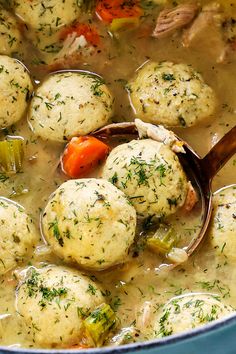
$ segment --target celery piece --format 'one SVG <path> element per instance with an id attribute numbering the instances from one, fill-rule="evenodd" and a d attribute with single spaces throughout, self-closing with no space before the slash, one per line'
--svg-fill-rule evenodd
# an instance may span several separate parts
<path id="1" fill-rule="evenodd" d="M 128 17 L 126 18 L 119 18 L 113 19 L 110 25 L 110 29 L 112 32 L 116 32 L 121 30 L 125 30 L 136 27 L 139 25 L 139 18 L 135 17 Z"/>
<path id="2" fill-rule="evenodd" d="M 160 253 L 163 254 L 167 254 L 173 248 L 177 241 L 177 236 L 173 228 L 164 226 L 160 226 L 153 236 L 147 239 L 147 247 L 154 252 Z"/>
<path id="3" fill-rule="evenodd" d="M 7 139 L 3 141 L 0 141 L 0 165 L 2 170 L 6 173 L 7 173 L 13 174 L 18 172 L 21 171 L 24 154 L 24 142 L 22 138 L 10 138 L 12 139 Z"/>
<path id="4" fill-rule="evenodd" d="M 111 329 L 115 326 L 117 319 L 116 321 L 116 316 L 114 312 L 109 305 L 104 303 L 97 308 L 84 320 L 84 324 L 86 332 L 86 335 L 91 338 L 94 344 L 98 347 L 103 345 L 109 334 Z"/>

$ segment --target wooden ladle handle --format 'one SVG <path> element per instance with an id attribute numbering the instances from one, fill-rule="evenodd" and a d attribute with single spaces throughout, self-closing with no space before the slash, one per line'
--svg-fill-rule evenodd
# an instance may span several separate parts
<path id="1" fill-rule="evenodd" d="M 209 152 L 201 161 L 202 174 L 203 172 L 210 183 L 211 182 L 213 178 L 217 173 L 225 164 L 236 152 L 236 126 L 234 126 Z"/>

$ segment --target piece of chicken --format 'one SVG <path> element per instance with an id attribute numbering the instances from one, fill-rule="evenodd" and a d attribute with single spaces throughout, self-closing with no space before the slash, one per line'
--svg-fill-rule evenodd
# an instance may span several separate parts
<path id="1" fill-rule="evenodd" d="M 225 60 L 227 50 L 225 42 L 223 38 L 221 25 L 222 27 L 223 14 L 219 4 L 214 2 L 204 6 L 199 14 L 189 29 L 186 30 L 183 36 L 183 40 L 182 42 L 184 47 L 194 47 L 195 43 L 199 48 L 199 43 L 201 43 L 201 47 L 208 48 L 209 55 L 216 59 L 216 62 L 221 63 Z"/>
<path id="2" fill-rule="evenodd" d="M 187 195 L 184 206 L 183 207 L 186 212 L 190 212 L 194 207 L 198 201 L 199 199 L 196 191 L 192 185 L 192 184 L 189 180 L 188 185 L 188 190 Z"/>
<path id="3" fill-rule="evenodd" d="M 198 12 L 198 6 L 195 4 L 189 3 L 191 4 L 182 4 L 173 8 L 165 9 L 161 11 L 157 19 L 156 26 L 153 32 L 152 36 L 156 38 L 162 38 L 170 35 L 175 32 L 175 31 L 184 27 L 191 23 L 197 14 Z"/>
<path id="4" fill-rule="evenodd" d="M 63 69 L 68 69 L 72 68 L 81 63 L 84 57 L 91 54 L 94 50 L 94 48 L 88 44 L 84 36 L 83 35 L 79 36 L 75 33 L 70 33 L 66 38 L 63 43 L 62 48 L 57 55 L 53 60 L 53 61 L 46 65 L 43 65 L 41 69 L 50 72 Z"/>

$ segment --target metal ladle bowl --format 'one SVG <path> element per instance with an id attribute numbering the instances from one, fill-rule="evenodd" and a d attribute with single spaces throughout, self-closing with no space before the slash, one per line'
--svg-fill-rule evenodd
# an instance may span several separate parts
<path id="1" fill-rule="evenodd" d="M 202 223 L 198 234 L 194 237 L 186 248 L 187 255 L 190 256 L 196 249 L 205 236 L 211 217 L 213 204 L 212 199 L 213 195 L 212 190 L 212 180 L 217 173 L 236 152 L 236 125 L 210 150 L 204 158 L 202 158 L 184 141 L 175 134 L 176 138 L 183 143 L 186 153 L 187 154 L 179 154 L 180 160 L 185 170 L 190 172 L 198 186 L 202 205 L 202 216 L 201 221 Z M 135 123 L 115 123 L 106 126 L 94 132 L 93 136 L 102 139 L 106 139 L 118 137 L 128 137 L 138 138 L 138 132 Z"/>

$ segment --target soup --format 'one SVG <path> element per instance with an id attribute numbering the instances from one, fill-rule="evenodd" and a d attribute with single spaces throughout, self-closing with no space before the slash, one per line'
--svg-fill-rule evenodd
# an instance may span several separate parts
<path id="1" fill-rule="evenodd" d="M 3 100 L 3 110 L 7 112 L 16 104 L 17 108 L 5 116 L 1 132 L 1 141 L 23 138 L 24 154 L 22 167 L 10 174 L 2 169 L 0 177 L 2 231 L 7 217 L 10 221 L 0 248 L 1 275 L 0 296 L 0 342 L 2 346 L 26 348 L 85 348 L 97 346 L 113 346 L 161 337 L 184 331 L 233 313 L 236 306 L 236 295 L 233 277 L 234 273 L 233 236 L 235 232 L 235 185 L 215 194 L 215 213 L 206 239 L 192 257 L 172 269 L 165 252 L 160 255 L 160 248 L 156 251 L 147 247 L 147 238 L 164 226 L 164 236 L 173 229 L 178 236 L 178 249 L 182 251 L 196 234 L 201 224 L 201 204 L 195 200 L 189 212 L 183 209 L 184 196 L 169 200 L 170 215 L 161 215 L 149 205 L 149 212 L 135 206 L 136 190 L 132 189 L 126 200 L 127 188 L 115 184 L 119 169 L 102 184 L 100 177 L 104 177 L 105 152 L 101 164 L 74 180 L 62 171 L 60 161 L 66 144 L 73 136 L 86 135 L 110 121 L 117 122 L 132 121 L 138 117 L 155 124 L 155 107 L 166 106 L 163 97 L 171 92 L 173 100 L 166 105 L 173 118 L 177 104 L 175 90 L 180 90 L 180 85 L 193 81 L 200 93 L 191 98 L 192 102 L 185 110 L 186 117 L 178 115 L 179 123 L 164 123 L 185 140 L 202 156 L 235 124 L 235 33 L 236 4 L 232 1 L 201 1 L 190 4 L 186 1 L 118 1 L 108 6 L 106 1 L 47 1 L 42 3 L 14 0 L 1 2 L 2 19 L 0 25 L 6 28 L 1 33 L 3 43 L 1 53 L 20 60 L 30 72 L 23 70 L 24 84 L 11 79 L 11 88 L 24 94 L 26 103 L 16 103 L 14 97 L 7 103 Z M 154 73 L 168 66 L 156 85 L 166 84 L 159 101 L 155 103 L 153 116 L 149 110 L 151 105 L 139 97 L 140 92 L 147 87 L 152 73 L 137 87 L 137 75 L 154 64 Z M 111 205 L 115 208 L 105 231 L 99 234 L 99 217 L 95 221 L 85 210 L 86 226 L 79 221 L 87 198 L 94 189 L 105 216 Z M 96 235 L 102 239 L 89 242 L 90 255 L 81 261 L 71 243 L 73 230 L 89 235 L 94 222 L 97 226 Z M 235 160 L 233 157 L 214 179 L 214 190 L 235 183 Z M 81 104 L 82 116 L 79 131 L 73 122 L 75 106 L 84 94 L 89 81 L 94 94 L 89 105 Z M 128 156 L 129 146 L 149 139 L 132 142 L 127 135 L 110 144 L 108 162 L 114 151 L 125 144 L 124 159 Z M 126 182 L 134 181 L 138 174 L 139 182 L 137 187 L 146 186 L 145 161 L 141 160 L 139 167 Z M 118 241 L 106 259 L 106 252 L 112 243 L 113 226 L 120 220 L 122 225 Z M 164 180 L 168 174 L 165 162 L 157 164 L 158 176 Z M 72 81 L 58 92 L 53 87 L 65 78 Z M 98 245 L 97 252 L 105 253 L 94 263 L 93 242 Z M 173 177 L 167 186 L 160 180 L 163 195 L 175 181 Z M 171 16 L 164 12 L 164 20 L 168 20 L 164 30 L 161 16 L 166 9 L 172 9 Z M 13 62 L 10 72 L 18 74 L 20 63 Z M 69 120 L 59 114 L 67 106 Z M 151 153 L 153 144 L 162 144 L 153 140 L 145 150 Z M 5 250 L 11 234 L 12 252 Z M 10 121 L 22 109 L 22 117 Z M 185 108 L 185 97 L 180 103 L 180 109 Z M 187 176 L 190 180 L 198 194 L 194 180 Z M 27 79 L 27 74 L 32 78 L 33 87 Z M 194 113 L 186 114 L 195 104 Z M 61 220 L 66 225 L 62 235 Z M 75 203 L 78 209 L 71 209 L 70 204 Z M 53 119 L 55 105 L 58 116 Z M 174 173 L 177 180 L 178 171 L 176 166 Z M 133 93 L 139 96 L 138 105 Z M 162 110 L 157 108 L 160 120 Z M 116 166 L 113 159 L 110 170 Z M 192 121 L 194 114 L 199 122 Z M 136 227 L 136 210 L 139 216 Z M 188 79 L 190 69 L 192 77 Z"/>

